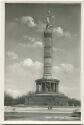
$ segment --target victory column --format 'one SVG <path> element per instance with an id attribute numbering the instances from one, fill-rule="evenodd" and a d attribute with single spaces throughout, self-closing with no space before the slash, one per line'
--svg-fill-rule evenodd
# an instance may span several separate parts
<path id="1" fill-rule="evenodd" d="M 67 96 L 64 96 L 66 95 L 60 93 L 59 90 L 59 80 L 57 79 L 53 79 L 52 76 L 52 63 L 53 57 L 52 59 L 53 49 L 53 40 L 52 36 L 53 30 L 53 26 L 51 25 L 51 21 L 52 17 L 50 13 L 50 12 L 49 10 L 48 15 L 46 19 L 46 27 L 44 33 L 44 58 L 43 73 L 43 78 L 35 80 L 36 84 L 36 91 L 34 95 L 29 96 L 26 102 L 28 103 L 26 104 L 37 105 L 50 105 L 48 104 L 57 105 L 66 105 L 68 100 Z"/>

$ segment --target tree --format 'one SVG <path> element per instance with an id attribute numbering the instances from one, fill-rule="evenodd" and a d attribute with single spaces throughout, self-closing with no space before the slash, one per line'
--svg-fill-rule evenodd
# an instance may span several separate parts
<path id="1" fill-rule="evenodd" d="M 14 104 L 14 100 L 12 96 L 5 92 L 4 95 L 4 105 L 6 106 L 13 105 Z"/>

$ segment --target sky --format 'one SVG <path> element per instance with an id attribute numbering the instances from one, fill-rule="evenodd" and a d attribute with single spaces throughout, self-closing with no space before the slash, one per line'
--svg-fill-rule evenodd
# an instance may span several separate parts
<path id="1" fill-rule="evenodd" d="M 28 93 L 30 91 L 35 91 L 36 87 L 35 80 L 43 77 L 43 44 L 44 40 L 43 33 L 45 29 L 46 23 L 46 18 L 50 9 L 52 17 L 51 23 L 53 26 L 53 48 L 52 69 L 52 78 L 58 79 L 60 80 L 59 87 L 59 91 L 72 98 L 80 99 L 81 86 L 80 75 L 80 63 L 81 52 L 80 54 L 81 46 L 81 8 L 80 4 L 68 4 L 44 3 L 46 4 L 38 3 L 6 3 L 5 6 L 5 91 L 6 91 L 14 97 L 20 96 L 20 95 Z"/>

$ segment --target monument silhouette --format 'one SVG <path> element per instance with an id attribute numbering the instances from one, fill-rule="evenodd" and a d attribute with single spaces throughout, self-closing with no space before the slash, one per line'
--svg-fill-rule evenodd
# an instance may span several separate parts
<path id="1" fill-rule="evenodd" d="M 53 79 L 52 76 L 52 62 L 53 46 L 53 40 L 52 36 L 53 30 L 53 26 L 51 24 L 52 15 L 51 15 L 50 11 L 48 11 L 48 15 L 46 19 L 46 26 L 44 32 L 44 58 L 43 73 L 43 78 L 35 80 L 36 84 L 36 90 L 35 94 L 31 95 L 26 98 L 26 104 L 41 105 L 50 105 L 48 104 L 57 105 L 67 105 L 68 103 L 68 97 L 63 94 L 62 95 L 59 91 L 59 84 L 60 80 L 56 79 Z"/>

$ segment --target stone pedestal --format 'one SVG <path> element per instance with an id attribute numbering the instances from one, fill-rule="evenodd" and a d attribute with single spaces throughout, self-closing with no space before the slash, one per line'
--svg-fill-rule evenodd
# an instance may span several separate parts
<path id="1" fill-rule="evenodd" d="M 50 93 L 45 94 L 47 93 L 42 93 L 38 94 L 32 95 L 28 97 L 28 95 L 27 98 L 28 98 L 27 101 L 26 105 L 31 105 L 44 106 L 50 106 L 48 105 L 57 106 L 67 106 L 68 104 L 68 97 L 62 94 Z"/>

